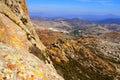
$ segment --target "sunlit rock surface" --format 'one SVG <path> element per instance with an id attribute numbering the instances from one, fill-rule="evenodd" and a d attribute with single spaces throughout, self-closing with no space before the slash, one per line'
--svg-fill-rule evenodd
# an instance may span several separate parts
<path id="1" fill-rule="evenodd" d="M 39 39 L 29 18 L 29 17 L 25 3 L 25 0 L 0 0 L 0 80 L 63 80 L 63 78 L 56 73 L 56 71 L 52 65 L 47 63 L 46 59 L 43 60 L 43 59 L 39 57 L 42 56 L 46 57 L 43 51 L 45 50 L 45 47 Z M 37 56 L 38 54 L 39 56 Z M 46 60 L 46 64 L 45 62 Z"/>

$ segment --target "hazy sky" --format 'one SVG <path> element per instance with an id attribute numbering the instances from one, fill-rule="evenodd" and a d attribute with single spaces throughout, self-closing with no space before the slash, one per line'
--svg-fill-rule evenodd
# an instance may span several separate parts
<path id="1" fill-rule="evenodd" d="M 120 15 L 120 0 L 27 0 L 27 4 L 28 6 L 29 12 L 34 13 L 48 14 L 59 15 L 77 14 L 115 14 Z"/>

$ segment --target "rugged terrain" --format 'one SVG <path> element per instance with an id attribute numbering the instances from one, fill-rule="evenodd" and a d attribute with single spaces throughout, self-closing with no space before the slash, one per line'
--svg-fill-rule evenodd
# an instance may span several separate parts
<path id="1" fill-rule="evenodd" d="M 120 44 L 118 43 L 114 43 L 107 40 L 106 41 L 96 37 L 92 36 L 86 36 L 88 37 L 84 37 L 77 39 L 58 39 L 54 44 L 50 45 L 47 49 L 47 54 L 51 59 L 52 60 L 54 65 L 60 75 L 61 74 L 65 79 L 66 80 L 119 80 L 120 78 L 120 58 Z"/>
<path id="2" fill-rule="evenodd" d="M 45 56 L 44 49 L 45 51 L 45 47 L 39 39 L 33 26 L 30 20 L 27 10 L 25 2 L 25 0 L 0 0 L 0 80 L 63 80 L 63 78 L 57 74 L 57 73 L 52 64 L 46 63 L 48 62 Z"/>
<path id="3" fill-rule="evenodd" d="M 100 25 L 93 23 L 84 21 L 76 18 L 67 20 L 59 18 L 60 19 L 53 19 L 53 21 L 46 20 L 40 21 L 36 20 L 32 21 L 37 24 L 33 24 L 30 19 L 28 14 L 25 2 L 25 0 L 0 0 L 0 80 L 65 80 L 119 80 L 120 78 L 120 33 L 115 31 L 112 31 Z"/>
<path id="4" fill-rule="evenodd" d="M 120 51 L 120 33 L 109 29 L 100 25 L 88 22 L 82 21 L 78 19 L 71 19 L 66 21 L 65 19 L 57 18 L 58 19 L 54 19 L 48 23 L 54 22 L 53 23 L 55 22 L 55 24 L 60 23 L 58 24 L 63 24 L 64 21 L 71 26 L 71 30 L 69 27 L 68 33 L 61 33 L 58 28 L 58 31 L 50 30 L 46 28 L 46 29 L 41 28 L 45 26 L 51 27 L 54 29 L 54 28 L 59 27 L 53 25 L 53 27 L 52 26 L 52 24 L 47 24 L 46 26 L 46 20 L 44 20 L 44 25 L 40 25 L 42 22 L 41 23 L 35 22 L 35 23 L 39 25 L 36 27 L 37 34 L 38 32 L 39 37 L 44 43 L 45 44 L 50 41 L 51 43 L 47 45 L 47 49 L 46 50 L 47 56 L 49 56 L 52 61 L 55 68 L 59 74 L 65 78 L 65 80 L 119 80 L 120 78 L 120 54 L 119 55 Z M 66 30 L 66 28 L 62 28 L 65 30 Z M 40 22 L 42 20 L 41 18 Z M 63 25 L 60 26 L 63 27 Z M 51 37 L 49 36 L 52 36 L 52 39 Z"/>

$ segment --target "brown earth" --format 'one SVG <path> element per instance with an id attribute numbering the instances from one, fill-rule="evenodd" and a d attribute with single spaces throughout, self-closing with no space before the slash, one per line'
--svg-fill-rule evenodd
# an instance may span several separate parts
<path id="1" fill-rule="evenodd" d="M 62 38 L 63 35 L 66 35 L 64 33 L 56 32 L 50 30 L 42 29 L 36 29 L 36 31 L 40 39 L 45 46 L 47 46 L 51 44 L 55 41 L 60 38 Z"/>

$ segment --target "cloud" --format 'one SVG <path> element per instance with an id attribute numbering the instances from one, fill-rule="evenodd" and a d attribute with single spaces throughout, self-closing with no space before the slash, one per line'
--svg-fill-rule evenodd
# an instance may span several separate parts
<path id="1" fill-rule="evenodd" d="M 91 0 L 77 0 L 75 1 L 86 2 L 91 2 Z"/>
<path id="2" fill-rule="evenodd" d="M 111 2 L 113 1 L 108 0 L 110 1 L 106 0 L 105 0 L 96 1 L 100 4 L 103 5 L 108 5 L 106 6 L 110 5 L 109 6 L 115 5 Z"/>
<path id="3" fill-rule="evenodd" d="M 75 0 L 77 1 L 87 3 L 94 3 L 102 5 L 108 5 L 106 6 L 110 5 L 108 6 L 114 5 L 112 2 L 112 0 Z"/>

